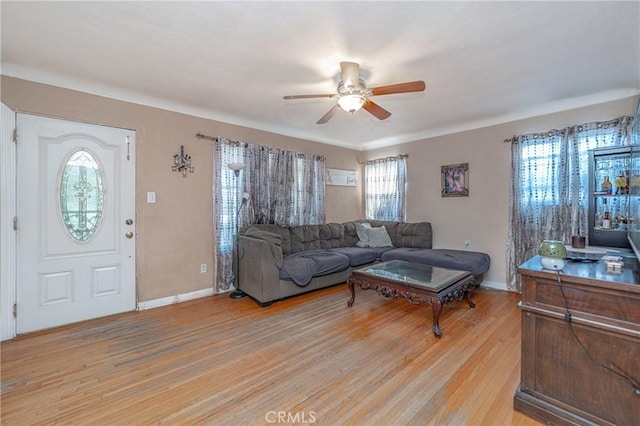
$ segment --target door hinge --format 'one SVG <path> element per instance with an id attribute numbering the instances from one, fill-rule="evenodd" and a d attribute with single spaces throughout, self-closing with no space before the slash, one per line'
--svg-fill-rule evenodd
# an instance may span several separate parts
<path id="1" fill-rule="evenodd" d="M 17 143 L 18 136 L 17 132 L 17 128 L 14 128 L 13 133 L 13 142 L 16 143 Z"/>
<path id="2" fill-rule="evenodd" d="M 13 317 L 16 318 L 17 318 L 17 303 L 14 303 L 13 306 Z"/>
<path id="3" fill-rule="evenodd" d="M 14 231 L 17 231 L 18 227 L 17 229 L 17 217 L 14 217 L 13 220 L 13 227 Z"/>

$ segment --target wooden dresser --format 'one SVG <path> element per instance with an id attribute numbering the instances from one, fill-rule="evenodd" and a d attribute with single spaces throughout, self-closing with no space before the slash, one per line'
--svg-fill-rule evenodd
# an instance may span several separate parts
<path id="1" fill-rule="evenodd" d="M 535 419 L 550 424 L 640 425 L 640 315 L 640 267 L 635 259 L 626 259 L 622 272 L 608 272 L 603 262 L 591 263 L 567 262 L 560 276 L 570 313 L 571 325 L 587 351 L 577 341 L 566 318 L 565 302 L 557 278 L 557 272 L 542 269 L 539 255 L 521 265 L 519 269 L 522 279 L 522 300 L 520 304 L 522 319 L 522 343 L 521 382 L 514 396 L 514 408 Z M 590 357 L 604 365 L 622 371 L 636 382 L 636 386 L 618 375 L 596 364 Z"/>

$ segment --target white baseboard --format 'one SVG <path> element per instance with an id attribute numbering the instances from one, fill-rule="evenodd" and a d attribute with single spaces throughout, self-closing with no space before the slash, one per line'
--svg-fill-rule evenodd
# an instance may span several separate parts
<path id="1" fill-rule="evenodd" d="M 484 287 L 499 290 L 505 291 L 509 291 L 507 287 L 506 283 L 502 282 L 492 281 L 485 281 L 487 280 L 480 282 L 480 287 Z"/>
<path id="2" fill-rule="evenodd" d="M 137 310 L 140 311 L 169 305 L 179 303 L 204 297 L 212 296 L 214 293 L 212 288 L 208 288 L 206 289 L 200 290 L 188 293 L 176 295 L 148 301 L 139 302 L 137 305 Z"/>

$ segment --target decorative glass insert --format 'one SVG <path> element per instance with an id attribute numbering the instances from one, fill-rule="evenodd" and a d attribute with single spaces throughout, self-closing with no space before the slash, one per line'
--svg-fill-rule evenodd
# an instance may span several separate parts
<path id="1" fill-rule="evenodd" d="M 101 220 L 104 204 L 104 192 L 103 179 L 100 168 L 95 158 L 87 151 L 81 150 L 73 153 L 65 164 L 60 184 L 60 208 L 66 229 L 73 238 L 79 241 L 85 241 L 89 239 L 96 233 Z"/>

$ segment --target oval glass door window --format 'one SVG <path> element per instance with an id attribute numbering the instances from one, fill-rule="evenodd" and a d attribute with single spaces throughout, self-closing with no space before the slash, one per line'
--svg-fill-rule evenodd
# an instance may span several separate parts
<path id="1" fill-rule="evenodd" d="M 87 151 L 81 150 L 73 153 L 69 158 L 64 166 L 60 186 L 60 208 L 65 227 L 71 236 L 78 241 L 85 241 L 91 238 L 96 232 L 100 224 L 104 205 L 104 191 L 102 174 L 96 159 Z"/>

